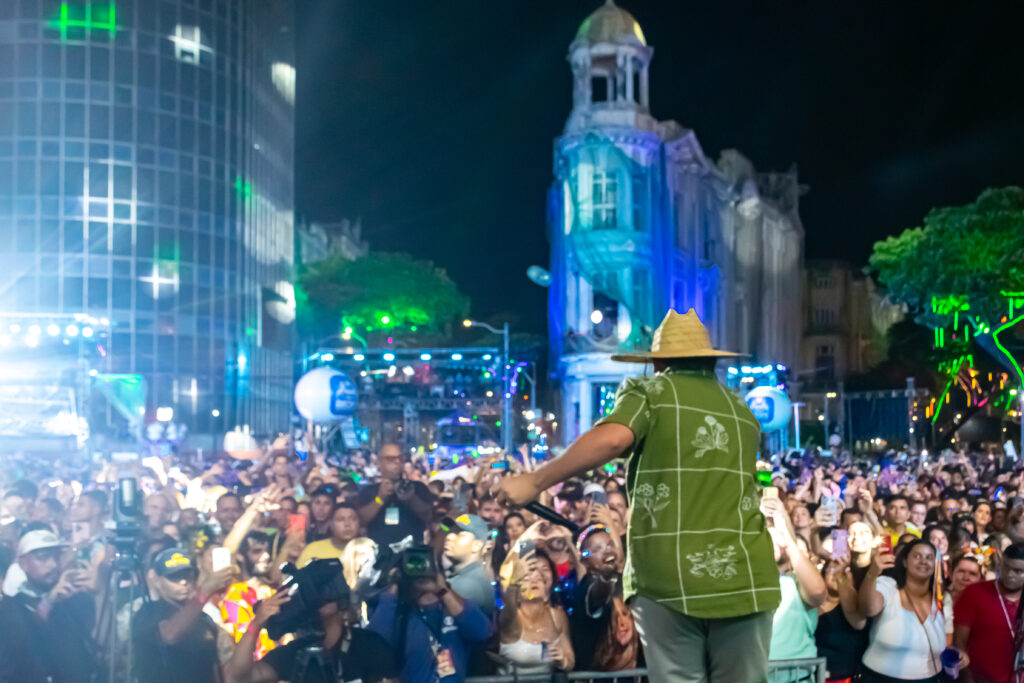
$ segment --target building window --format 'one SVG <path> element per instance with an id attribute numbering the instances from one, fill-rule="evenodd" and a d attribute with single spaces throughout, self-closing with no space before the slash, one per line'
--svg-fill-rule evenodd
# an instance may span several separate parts
<path id="1" fill-rule="evenodd" d="M 595 171 L 592 188 L 592 199 L 594 221 L 593 228 L 597 230 L 614 230 L 617 226 L 618 181 L 614 173 L 608 173 L 599 170 Z"/>
<path id="2" fill-rule="evenodd" d="M 815 283 L 815 288 L 820 289 L 830 289 L 832 286 L 832 281 L 830 277 L 826 274 L 820 274 L 816 276 Z"/>
<path id="3" fill-rule="evenodd" d="M 198 64 L 204 51 L 208 55 L 213 52 L 210 47 L 202 44 L 201 32 L 198 26 L 188 26 L 176 25 L 175 34 L 169 38 L 174 44 L 175 58 L 185 63 Z"/>
<path id="4" fill-rule="evenodd" d="M 816 326 L 825 327 L 834 325 L 836 321 L 835 311 L 832 309 L 816 308 L 813 313 L 813 321 Z"/>
<path id="5" fill-rule="evenodd" d="M 835 379 L 835 350 L 833 345 L 829 344 L 817 345 L 814 370 L 818 381 L 831 381 Z"/>

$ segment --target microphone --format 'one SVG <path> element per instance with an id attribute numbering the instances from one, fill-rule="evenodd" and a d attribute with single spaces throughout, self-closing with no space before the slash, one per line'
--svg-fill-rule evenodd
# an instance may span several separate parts
<path id="1" fill-rule="evenodd" d="M 559 514 L 551 508 L 534 501 L 526 504 L 522 507 L 537 516 L 547 521 L 557 525 L 562 526 L 570 530 L 574 537 L 578 535 L 581 530 L 579 526 Z"/>

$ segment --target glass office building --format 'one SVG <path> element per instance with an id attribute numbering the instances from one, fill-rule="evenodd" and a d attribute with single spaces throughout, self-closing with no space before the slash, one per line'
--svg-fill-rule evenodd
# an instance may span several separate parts
<path id="1" fill-rule="evenodd" d="M 194 432 L 217 433 L 247 424 L 255 434 L 286 430 L 291 409 L 293 318 L 293 161 L 295 72 L 292 0 L 3 0 L 0 4 L 0 344 L 9 349 L 30 347 L 38 359 L 47 347 L 46 329 L 70 329 L 74 320 L 88 320 L 97 352 L 87 356 L 94 375 L 136 374 L 145 379 L 147 420 L 168 409 Z M 107 409 L 108 427 L 117 423 L 114 411 Z M 41 332 L 42 342 L 25 336 Z"/>

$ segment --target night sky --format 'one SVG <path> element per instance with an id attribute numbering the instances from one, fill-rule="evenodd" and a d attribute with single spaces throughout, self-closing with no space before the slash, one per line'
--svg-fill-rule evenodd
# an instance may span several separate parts
<path id="1" fill-rule="evenodd" d="M 863 265 L 875 240 L 918 224 L 929 207 L 971 201 L 984 187 L 1024 183 L 1024 12 L 1018 3 L 960 3 L 640 1 L 622 0 L 619 4 L 636 16 L 655 51 L 651 71 L 651 113 L 695 130 L 706 155 L 716 161 L 721 149 L 738 148 L 761 170 L 783 170 L 796 162 L 802 183 L 811 188 L 801 203 L 808 258 L 842 257 Z M 297 211 L 309 220 L 330 221 L 361 216 L 370 248 L 406 251 L 440 264 L 472 299 L 474 316 L 510 319 L 520 329 L 545 330 L 546 292 L 525 279 L 530 264 L 548 265 L 544 200 L 552 175 L 552 139 L 561 133 L 571 105 L 571 75 L 565 55 L 580 23 L 602 0 L 430 0 L 298 0 Z"/>

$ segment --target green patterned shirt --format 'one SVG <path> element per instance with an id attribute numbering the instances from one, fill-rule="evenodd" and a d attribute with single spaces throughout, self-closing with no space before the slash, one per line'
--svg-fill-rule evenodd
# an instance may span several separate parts
<path id="1" fill-rule="evenodd" d="M 780 601 L 779 574 L 774 560 L 772 544 L 759 508 L 759 489 L 756 474 L 756 456 L 760 443 L 760 426 L 745 403 L 717 380 L 713 372 L 670 370 L 648 377 L 626 379 L 617 393 L 614 410 L 600 422 L 627 425 L 636 437 L 627 470 L 627 488 L 632 506 L 624 584 L 626 598 L 637 593 L 694 618 L 727 618 L 775 609 Z"/>

